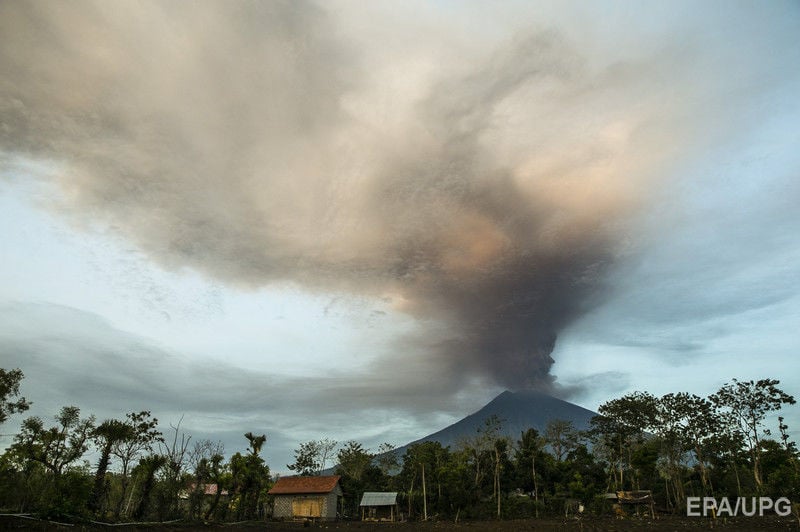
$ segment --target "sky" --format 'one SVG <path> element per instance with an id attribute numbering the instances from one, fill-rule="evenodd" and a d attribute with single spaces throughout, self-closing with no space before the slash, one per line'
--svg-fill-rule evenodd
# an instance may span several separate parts
<path id="1" fill-rule="evenodd" d="M 0 2 L 0 367 L 23 369 L 22 393 L 34 403 L 30 413 L 47 418 L 71 403 L 101 420 L 150 409 L 167 431 L 178 424 L 195 439 L 223 440 L 228 454 L 245 449 L 244 432 L 268 434 L 264 454 L 273 471 L 284 471 L 300 441 L 323 438 L 403 445 L 474 412 L 502 390 L 539 389 L 592 409 L 629 391 L 712 393 L 731 379 L 779 378 L 785 392 L 800 396 L 800 101 L 800 3 L 794 2 L 278 2 L 30 2 Z M 8 445 L 21 415 L 3 425 L 0 445 Z M 784 413 L 795 436 L 800 416 L 792 407 Z"/>

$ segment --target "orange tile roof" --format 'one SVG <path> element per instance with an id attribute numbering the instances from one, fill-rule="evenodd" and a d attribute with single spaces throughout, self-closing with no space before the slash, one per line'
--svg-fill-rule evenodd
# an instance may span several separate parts
<path id="1" fill-rule="evenodd" d="M 211 484 L 207 484 L 203 486 L 205 495 L 216 495 L 218 490 L 218 485 L 215 483 Z M 223 495 L 228 495 L 228 490 L 223 489 L 220 494 Z"/>
<path id="2" fill-rule="evenodd" d="M 296 494 L 319 493 L 328 493 L 334 490 L 339 481 L 340 476 L 302 476 L 280 477 L 273 487 L 269 490 L 268 494 Z"/>
<path id="3" fill-rule="evenodd" d="M 201 484 L 201 490 L 205 496 L 206 495 L 214 496 L 217 494 L 218 486 L 215 482 L 211 484 Z M 180 494 L 181 498 L 188 498 L 190 492 L 195 492 L 196 486 L 196 482 L 192 482 L 188 485 L 188 489 L 182 490 Z M 222 489 L 220 495 L 226 496 L 230 494 L 226 489 Z"/>

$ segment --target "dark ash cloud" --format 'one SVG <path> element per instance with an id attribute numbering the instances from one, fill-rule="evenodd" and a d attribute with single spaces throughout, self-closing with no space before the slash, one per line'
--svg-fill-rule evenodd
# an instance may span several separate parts
<path id="1" fill-rule="evenodd" d="M 233 2 L 184 5 L 165 2 L 54 4 L 34 1 L 0 3 L 0 151 L 51 161 L 60 168 L 51 178 L 64 196 L 58 207 L 79 223 L 102 222 L 112 226 L 166 268 L 191 268 L 232 285 L 256 287 L 279 281 L 295 282 L 309 290 L 390 298 L 399 309 L 431 324 L 429 335 L 406 341 L 453 386 L 479 375 L 506 387 L 551 387 L 551 354 L 559 332 L 603 298 L 603 278 L 630 244 L 628 218 L 648 202 L 648 190 L 669 172 L 671 156 L 690 157 L 701 143 L 724 135 L 734 118 L 712 119 L 701 111 L 724 81 L 697 75 L 705 67 L 692 50 L 654 44 L 655 54 L 634 60 L 600 59 L 575 45 L 557 29 L 527 30 L 508 40 L 486 40 L 488 52 L 477 52 L 454 32 L 443 31 L 440 46 L 452 54 L 470 53 L 469 61 L 408 72 L 410 91 L 399 93 L 386 88 L 333 10 L 307 2 Z M 722 99 L 734 108 L 740 95 L 731 93 Z"/>

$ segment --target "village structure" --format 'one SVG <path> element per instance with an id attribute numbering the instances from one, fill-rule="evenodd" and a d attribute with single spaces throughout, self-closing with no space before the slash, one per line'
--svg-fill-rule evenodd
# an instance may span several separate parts
<path id="1" fill-rule="evenodd" d="M 365 492 L 360 503 L 361 513 L 361 517 L 363 521 L 395 521 L 399 519 L 399 515 L 397 498 L 398 492 Z"/>
<path id="2" fill-rule="evenodd" d="M 274 497 L 273 518 L 284 519 L 336 520 L 340 497 L 344 496 L 339 483 L 341 476 L 336 475 L 332 476 L 302 476 L 280 477 L 268 493 Z"/>
<path id="3" fill-rule="evenodd" d="M 655 518 L 654 499 L 651 490 L 637 490 L 635 491 L 619 491 L 605 494 L 604 498 L 615 503 L 613 508 L 616 516 L 621 518 L 627 514 L 622 506 L 626 506 L 634 508 L 638 514 L 639 508 L 642 506 L 646 507 L 649 511 L 651 518 Z"/>

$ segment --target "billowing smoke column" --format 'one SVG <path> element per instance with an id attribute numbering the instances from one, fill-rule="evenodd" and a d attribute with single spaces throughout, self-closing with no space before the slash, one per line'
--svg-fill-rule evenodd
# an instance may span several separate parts
<path id="1" fill-rule="evenodd" d="M 313 291 L 390 297 L 399 309 L 431 325 L 431 333 L 415 340 L 416 349 L 438 359 L 453 378 L 483 376 L 510 387 L 549 386 L 552 351 L 559 331 L 584 311 L 621 244 L 620 221 L 638 202 L 639 192 L 665 154 L 661 135 L 673 131 L 667 101 L 658 92 L 662 78 L 642 76 L 643 65 L 591 65 L 554 31 L 483 43 L 450 35 L 446 28 L 427 39 L 404 39 L 402 21 L 386 26 L 387 42 L 370 44 L 341 37 L 358 12 L 334 20 L 316 5 L 302 3 L 94 3 L 5 2 L 0 5 L 0 146 L 7 165 L 22 157 L 48 161 L 55 169 L 50 176 L 64 194 L 60 209 L 105 220 L 168 268 L 189 267 L 229 283 L 253 287 L 289 280 Z"/>
<path id="2" fill-rule="evenodd" d="M 493 107 L 521 82 L 549 75 L 525 63 L 525 59 L 540 61 L 547 48 L 502 69 L 458 82 L 461 92 L 443 89 L 428 107 L 440 111 L 431 121 L 442 140 L 431 151 L 421 153 L 420 161 L 395 161 L 380 179 L 377 195 L 370 200 L 382 210 L 381 223 L 386 225 L 386 235 L 398 234 L 385 254 L 397 262 L 389 265 L 392 278 L 413 314 L 444 320 L 450 325 L 449 335 L 430 347 L 441 360 L 447 361 L 448 371 L 489 375 L 505 387 L 547 387 L 552 382 L 549 373 L 557 332 L 583 311 L 591 295 L 596 289 L 614 248 L 611 236 L 602 229 L 602 221 L 593 228 L 544 198 L 527 192 L 509 168 L 503 168 L 481 144 L 480 135 L 488 129 Z M 459 109 L 440 112 L 460 96 Z M 528 76 L 517 80 L 519 67 L 530 67 Z"/>

